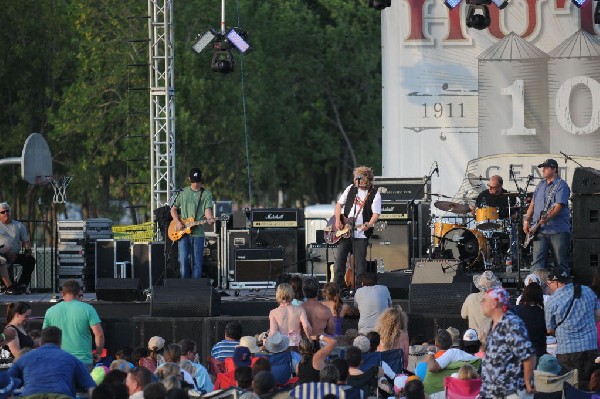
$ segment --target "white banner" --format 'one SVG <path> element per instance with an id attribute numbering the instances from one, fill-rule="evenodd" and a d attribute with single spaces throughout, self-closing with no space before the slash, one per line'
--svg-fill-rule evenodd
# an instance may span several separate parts
<path id="1" fill-rule="evenodd" d="M 497 171 L 508 183 L 508 164 L 523 164 L 523 175 L 538 171 L 532 166 L 561 151 L 575 158 L 586 157 L 586 167 L 600 154 L 600 44 L 595 35 L 593 20 L 594 2 L 589 0 L 579 10 L 566 0 L 513 0 L 502 12 L 490 4 L 491 26 L 481 31 L 466 27 L 465 21 L 467 6 L 464 2 L 450 12 L 441 0 L 394 0 L 392 6 L 382 11 L 383 72 L 383 89 L 382 176 L 413 177 L 427 175 L 435 161 L 439 163 L 440 176 L 432 178 L 432 192 L 451 196 L 464 194 L 464 173 L 474 166 L 468 162 L 483 157 L 499 164 Z M 528 157 L 522 154 L 531 154 L 533 163 L 524 163 Z"/>

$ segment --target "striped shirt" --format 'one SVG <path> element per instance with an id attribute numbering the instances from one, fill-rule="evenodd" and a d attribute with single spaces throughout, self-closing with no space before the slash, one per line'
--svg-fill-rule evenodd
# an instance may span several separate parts
<path id="1" fill-rule="evenodd" d="M 545 314 L 546 326 L 548 330 L 555 329 L 555 334 L 557 341 L 557 354 L 562 354 L 575 353 L 597 349 L 597 333 L 595 319 L 595 310 L 599 308 L 598 301 L 593 291 L 588 286 L 581 286 L 581 297 L 574 300 L 571 310 L 567 317 L 567 310 L 574 294 L 574 285 L 570 283 L 562 287 L 557 289 L 550 297 L 545 305 Z M 556 327 L 563 319 L 565 320 L 560 326 Z"/>
<path id="2" fill-rule="evenodd" d="M 239 344 L 239 340 L 222 340 L 213 346 L 211 352 L 211 357 L 219 360 L 223 361 L 227 358 L 233 357 L 235 349 Z"/>
<path id="3" fill-rule="evenodd" d="M 332 394 L 336 395 L 340 399 L 346 399 L 345 393 L 343 389 L 339 386 L 335 384 L 330 383 L 314 382 L 309 382 L 297 386 L 288 393 L 293 397 L 297 399 L 319 399 L 328 394 Z"/>

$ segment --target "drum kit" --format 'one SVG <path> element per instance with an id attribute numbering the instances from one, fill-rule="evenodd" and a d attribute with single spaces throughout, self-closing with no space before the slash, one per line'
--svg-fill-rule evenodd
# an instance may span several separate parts
<path id="1" fill-rule="evenodd" d="M 518 225 L 515 217 L 520 210 L 529 204 L 516 204 L 514 198 L 519 200 L 518 195 L 514 193 L 504 193 L 509 210 L 507 218 L 502 219 L 498 208 L 487 206 L 475 208 L 474 204 L 446 201 L 437 201 L 433 203 L 437 209 L 455 214 L 451 216 L 446 215 L 432 219 L 430 227 L 433 227 L 431 254 L 433 258 L 455 259 L 460 260 L 463 267 L 469 271 L 494 270 L 505 267 L 508 259 L 512 262 L 520 248 L 517 236 Z M 446 197 L 442 195 L 437 196 Z"/>

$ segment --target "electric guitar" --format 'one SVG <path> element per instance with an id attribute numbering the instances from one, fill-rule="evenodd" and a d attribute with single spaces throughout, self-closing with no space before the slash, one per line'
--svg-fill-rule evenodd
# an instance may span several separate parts
<path id="1" fill-rule="evenodd" d="M 204 219 L 197 221 L 192 217 L 181 220 L 184 225 L 184 228 L 179 230 L 177 228 L 177 222 L 174 220 L 171 221 L 168 228 L 168 237 L 174 242 L 178 241 L 184 236 L 191 233 L 192 228 L 200 225 L 207 224 L 209 220 Z M 215 221 L 219 220 L 223 220 L 223 218 L 214 218 Z"/>
<path id="2" fill-rule="evenodd" d="M 540 219 L 530 227 L 529 231 L 526 235 L 526 236 L 522 245 L 523 248 L 527 248 L 533 240 L 539 231 L 539 230 L 541 226 L 541 221 L 544 220 L 547 212 L 543 211 L 541 214 Z"/>
<path id="3" fill-rule="evenodd" d="M 352 232 L 352 226 L 354 223 L 354 218 L 346 218 L 342 216 L 344 226 L 340 230 L 336 229 L 335 216 L 332 216 L 329 220 L 324 230 L 324 238 L 327 244 L 337 244 L 338 241 L 343 238 L 349 238 Z M 372 228 L 378 231 L 382 231 L 386 229 L 387 223 L 386 221 L 378 221 Z M 359 230 L 362 225 L 357 225 L 359 226 L 355 226 L 354 230 Z"/>

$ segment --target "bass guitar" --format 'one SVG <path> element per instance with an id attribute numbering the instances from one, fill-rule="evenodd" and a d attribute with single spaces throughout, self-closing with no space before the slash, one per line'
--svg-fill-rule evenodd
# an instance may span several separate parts
<path id="1" fill-rule="evenodd" d="M 171 221 L 168 228 L 168 237 L 174 242 L 178 241 L 184 236 L 191 233 L 191 232 L 194 227 L 208 223 L 208 219 L 204 219 L 196 221 L 193 217 L 181 220 L 184 225 L 184 229 L 177 229 L 177 222 L 174 220 Z M 223 219 L 221 218 L 214 218 L 215 221 Z"/>
<path id="2" fill-rule="evenodd" d="M 530 227 L 529 231 L 526 235 L 524 241 L 522 245 L 523 248 L 527 248 L 536 236 L 541 226 L 541 221 L 545 219 L 546 213 L 547 212 L 542 212 L 541 215 L 540 220 L 539 220 L 531 226 Z"/>

